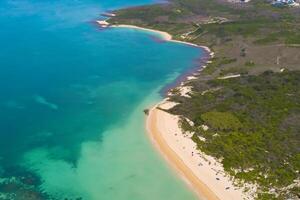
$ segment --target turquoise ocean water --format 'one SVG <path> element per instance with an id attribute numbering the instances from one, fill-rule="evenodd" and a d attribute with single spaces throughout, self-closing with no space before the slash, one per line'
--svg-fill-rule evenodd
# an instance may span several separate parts
<path id="1" fill-rule="evenodd" d="M 173 81 L 181 73 L 195 66 L 195 60 L 203 55 L 203 50 L 171 42 L 158 42 L 154 34 L 126 29 L 118 29 L 100 30 L 93 22 L 104 11 L 129 6 L 153 3 L 149 0 L 0 0 L 0 170 L 0 199 L 7 200 L 11 199 L 26 200 L 48 199 L 117 200 L 163 200 L 167 199 L 178 200 L 192 200 L 196 197 L 171 170 L 152 146 L 145 132 L 143 110 L 163 99 L 158 93 L 163 86 Z"/>

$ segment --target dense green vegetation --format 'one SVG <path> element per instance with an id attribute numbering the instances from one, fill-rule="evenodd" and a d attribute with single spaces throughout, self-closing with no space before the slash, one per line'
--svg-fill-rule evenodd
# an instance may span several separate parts
<path id="1" fill-rule="evenodd" d="M 236 131 L 242 128 L 242 125 L 238 118 L 233 115 L 234 114 L 227 112 L 223 112 L 212 111 L 202 114 L 200 118 L 201 118 L 202 122 L 217 131 L 221 130 L 222 131 Z"/>
<path id="2" fill-rule="evenodd" d="M 271 18 L 271 19 L 267 18 L 257 19 L 258 18 L 251 20 L 245 20 L 233 22 L 229 22 L 220 24 L 209 24 L 201 26 L 203 32 L 207 32 L 207 34 L 214 34 L 221 38 L 229 37 L 233 37 L 235 35 L 241 35 L 245 37 L 251 37 L 260 38 L 254 42 L 261 44 L 271 43 L 280 40 L 293 44 L 299 44 L 299 33 L 300 29 L 299 24 L 296 20 L 292 23 L 286 21 L 280 18 L 275 20 Z M 272 32 L 269 31 L 272 30 Z"/>
<path id="3" fill-rule="evenodd" d="M 225 39 L 232 38 L 235 36 L 254 37 L 255 44 L 267 44 L 279 41 L 289 44 L 299 44 L 300 21 L 299 12 L 286 9 L 273 8 L 268 1 L 253 0 L 251 5 L 245 8 L 237 6 L 230 6 L 227 4 L 217 3 L 216 0 L 173 0 L 171 4 L 147 6 L 122 10 L 118 11 L 118 16 L 110 20 L 111 23 L 132 23 L 137 25 L 149 27 L 170 32 L 175 35 L 190 31 L 196 28 L 191 36 L 196 36 L 195 42 L 203 42 L 206 36 L 214 36 Z M 219 23 L 197 23 L 197 17 L 214 16 L 227 18 L 229 22 Z"/>
<path id="4" fill-rule="evenodd" d="M 285 199 L 299 195 L 299 186 L 294 185 L 294 180 L 299 179 L 300 161 L 300 71 L 296 72 L 286 72 L 280 73 L 266 72 L 258 76 L 245 76 L 240 78 L 236 78 L 223 80 L 212 80 L 208 83 L 210 88 L 219 88 L 205 93 L 195 87 L 192 98 L 186 98 L 178 96 L 173 97 L 174 101 L 180 102 L 180 104 L 173 108 L 170 112 L 184 116 L 193 121 L 195 125 L 192 127 L 187 127 L 187 123 L 183 128 L 195 131 L 193 139 L 197 143 L 200 150 L 221 160 L 225 170 L 238 179 L 257 183 L 261 186 L 258 199 L 270 199 L 276 196 L 268 193 L 271 188 L 275 188 L 277 195 L 276 199 Z M 204 124 L 210 128 L 205 131 L 200 126 Z M 205 137 L 205 141 L 199 139 L 198 136 Z M 282 189 L 290 185 L 292 189 Z"/>

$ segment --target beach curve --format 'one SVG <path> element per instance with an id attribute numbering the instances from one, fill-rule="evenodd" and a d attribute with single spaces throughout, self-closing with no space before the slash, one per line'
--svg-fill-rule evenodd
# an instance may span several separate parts
<path id="1" fill-rule="evenodd" d="M 153 144 L 168 162 L 185 181 L 190 188 L 195 191 L 200 200 L 230 200 L 253 199 L 250 195 L 244 192 L 243 188 L 237 187 L 229 176 L 225 173 L 221 164 L 212 157 L 206 155 L 199 151 L 198 150 L 196 144 L 191 140 L 192 132 L 190 135 L 182 132 L 179 126 L 179 117 L 164 111 L 177 104 L 166 99 L 161 102 L 150 109 L 146 121 L 146 129 Z"/>
<path id="2" fill-rule="evenodd" d="M 163 40 L 172 42 L 184 44 L 190 46 L 201 48 L 202 48 L 206 51 L 209 52 L 210 56 L 213 56 L 214 54 L 207 46 L 203 46 L 199 45 L 189 42 L 177 40 L 173 39 L 173 36 L 167 32 L 154 29 L 139 27 L 139 26 L 123 24 L 118 25 L 114 25 L 110 24 L 106 21 L 98 21 L 100 20 L 96 21 L 99 26 L 103 28 L 124 28 L 133 29 L 137 30 L 150 32 L 159 34 L 162 38 Z"/>

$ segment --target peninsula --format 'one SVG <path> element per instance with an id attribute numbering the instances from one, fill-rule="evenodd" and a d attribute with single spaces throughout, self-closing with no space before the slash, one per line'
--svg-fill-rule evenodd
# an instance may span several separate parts
<path id="1" fill-rule="evenodd" d="M 254 0 L 246 2 L 218 0 L 171 0 L 167 3 L 128 8 L 114 11 L 114 16 L 106 21 L 106 26 L 140 28 L 147 30 L 156 30 L 165 35 L 164 39 L 178 41 L 199 46 L 207 46 L 213 53 L 207 64 L 199 63 L 199 70 L 190 75 L 183 83 L 169 91 L 165 101 L 152 108 L 147 119 L 147 128 L 154 143 L 170 163 L 196 192 L 204 199 L 258 199 L 263 200 L 282 199 L 300 199 L 300 148 L 300 70 L 300 11 L 298 7 L 284 6 L 279 8 L 267 0 Z"/>

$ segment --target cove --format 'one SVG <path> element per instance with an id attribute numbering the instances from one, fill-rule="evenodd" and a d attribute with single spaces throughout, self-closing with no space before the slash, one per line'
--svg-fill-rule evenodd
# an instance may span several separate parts
<path id="1" fill-rule="evenodd" d="M 92 22 L 99 17 L 100 13 L 107 10 L 136 5 L 155 3 L 150 1 L 126 0 L 115 1 L 111 0 L 100 1 L 92 0 L 53 0 L 2 0 L 0 4 L 0 20 L 1 24 L 0 35 L 0 158 L 0 199 L 85 199 L 89 200 L 116 199 L 133 200 L 162 199 L 187 200 L 197 198 L 168 167 L 152 146 L 145 131 L 143 110 L 161 100 L 160 91 L 163 87 L 176 79 L 180 74 L 196 65 L 195 60 L 205 53 L 200 49 L 181 44 L 169 42 L 157 42 L 156 35 L 146 32 L 141 32 L 129 29 L 111 29 L 103 31 Z"/>

